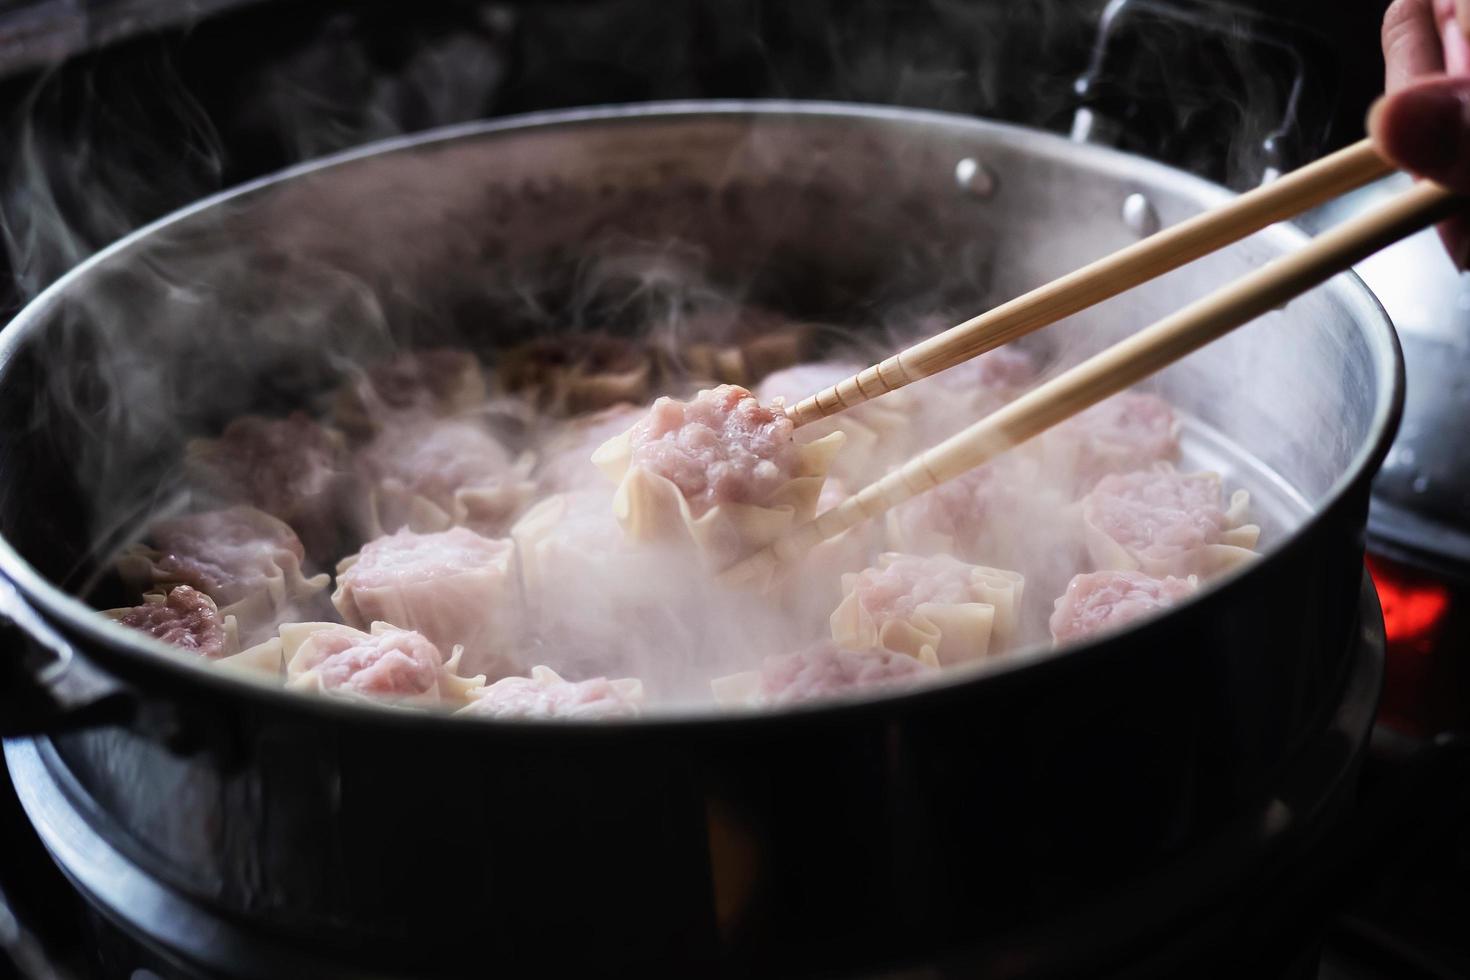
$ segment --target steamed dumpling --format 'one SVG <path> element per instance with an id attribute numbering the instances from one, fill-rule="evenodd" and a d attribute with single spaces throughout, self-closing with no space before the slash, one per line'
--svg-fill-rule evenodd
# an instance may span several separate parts
<path id="1" fill-rule="evenodd" d="M 929 650 L 944 666 L 991 656 L 1008 649 L 1015 640 L 1024 579 L 1019 573 L 967 564 L 946 555 L 924 557 L 891 553 L 883 555 L 876 566 L 843 577 L 845 597 L 831 617 L 832 639 L 843 647 L 880 647 L 919 657 Z"/>
<path id="2" fill-rule="evenodd" d="M 785 705 L 832 697 L 846 696 L 913 685 L 937 673 L 937 667 L 930 652 L 920 659 L 895 651 L 880 649 L 847 649 L 831 641 L 822 641 L 800 651 L 766 658 L 757 670 L 717 678 L 710 685 L 717 702 L 727 706 L 761 707 Z"/>
<path id="3" fill-rule="evenodd" d="M 1165 464 L 1150 470 L 1105 476 L 1083 501 L 1082 512 L 1089 555 L 1096 569 L 1140 570 L 1153 575 L 1212 575 L 1252 559 L 1260 528 L 1248 523 L 1249 493 L 1237 489 L 1227 505 L 1223 500 L 1220 475 L 1208 472 L 1182 474 Z"/>
<path id="4" fill-rule="evenodd" d="M 1117 629 L 1190 597 L 1198 589 L 1198 580 L 1192 576 L 1183 579 L 1170 576 L 1159 579 L 1138 571 L 1109 570 L 1079 574 L 1072 579 L 1063 595 L 1057 599 L 1049 624 L 1052 637 L 1058 645 Z"/>
<path id="5" fill-rule="evenodd" d="M 144 592 L 158 585 L 185 584 L 209 596 L 225 616 L 234 616 L 247 636 L 274 627 L 280 618 L 307 605 L 323 593 L 331 578 L 324 573 L 308 578 L 302 572 L 304 549 L 296 533 L 285 523 L 253 507 L 239 506 L 161 520 L 150 526 L 147 544 L 132 547 L 118 560 L 118 570 L 124 581 Z"/>
<path id="6" fill-rule="evenodd" d="M 580 681 L 566 681 L 548 666 L 535 666 L 528 677 L 506 677 L 477 692 L 459 715 L 503 719 L 541 719 L 594 720 L 638 717 L 643 701 L 642 682 L 632 678 L 614 680 L 598 677 Z"/>
<path id="7" fill-rule="evenodd" d="M 357 464 L 366 488 L 363 520 L 371 537 L 405 528 L 421 532 L 439 531 L 459 524 L 485 534 L 502 533 L 533 496 L 536 486 L 530 478 L 531 458 L 514 456 L 481 424 L 465 419 L 419 419 L 397 421 L 386 426 L 358 453 Z"/>
<path id="8" fill-rule="evenodd" d="M 193 485 L 218 501 L 247 503 L 284 521 L 296 531 L 309 555 L 322 562 L 334 558 L 342 536 L 339 507 L 349 467 L 346 441 L 341 433 L 323 426 L 300 411 L 285 418 L 242 416 L 229 423 L 218 438 L 193 440 L 187 448 L 186 467 Z"/>
<path id="9" fill-rule="evenodd" d="M 627 534 L 635 540 L 689 539 L 716 564 L 724 564 L 771 541 L 812 516 L 832 456 L 842 443 L 838 432 L 805 446 L 795 442 L 792 423 L 782 412 L 763 406 L 744 388 L 726 385 L 702 391 L 688 403 L 660 397 L 644 418 L 597 450 L 593 460 L 619 485 L 613 506 Z"/>
<path id="10" fill-rule="evenodd" d="M 137 630 L 180 649 L 208 659 L 226 658 L 238 652 L 237 628 L 233 617 L 222 616 L 215 604 L 207 595 L 187 585 L 179 585 L 165 593 L 151 593 L 144 596 L 141 604 L 134 607 L 107 610 L 103 614 L 124 626 Z"/>
<path id="11" fill-rule="evenodd" d="M 339 565 L 333 603 L 348 623 L 361 628 L 380 621 L 420 632 L 441 649 L 464 646 L 466 669 L 501 676 L 514 670 L 513 646 L 520 624 L 511 540 L 486 538 L 463 527 L 425 534 L 405 530 L 374 540 Z"/>

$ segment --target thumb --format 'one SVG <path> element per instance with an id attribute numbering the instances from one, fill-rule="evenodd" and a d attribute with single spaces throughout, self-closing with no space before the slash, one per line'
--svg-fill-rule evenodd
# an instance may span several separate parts
<path id="1" fill-rule="evenodd" d="M 1430 77 L 1398 91 L 1376 103 L 1369 117 L 1369 130 L 1380 152 L 1400 167 L 1459 191 L 1470 191 L 1470 77 Z"/>

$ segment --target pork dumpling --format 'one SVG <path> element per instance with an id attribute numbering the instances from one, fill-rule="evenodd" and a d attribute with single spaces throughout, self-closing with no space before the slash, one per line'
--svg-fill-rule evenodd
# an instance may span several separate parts
<path id="1" fill-rule="evenodd" d="M 465 669 L 498 677 L 513 672 L 515 665 L 510 653 L 520 624 L 511 540 L 485 537 L 458 526 L 441 532 L 422 534 L 405 529 L 367 543 L 358 554 L 344 559 L 338 566 L 333 603 L 347 622 L 362 629 L 379 620 L 421 633 L 440 649 L 465 648 Z"/>
<path id="2" fill-rule="evenodd" d="M 1060 554 L 1065 550 L 1080 552 L 1076 519 L 1064 494 L 1047 479 L 1038 460 L 1015 449 L 981 466 L 975 467 L 890 509 L 883 522 L 889 550 L 913 554 L 945 553 L 972 563 L 1012 567 L 1033 566 L 1037 554 Z"/>
<path id="3" fill-rule="evenodd" d="M 932 443 L 948 437 L 983 418 L 1013 399 L 1037 379 L 1038 372 L 1035 359 L 1023 349 L 1005 346 L 971 358 L 897 392 L 909 412 L 916 416 L 916 425 L 923 433 L 925 444 Z M 878 401 L 895 397 L 887 394 Z"/>
<path id="4" fill-rule="evenodd" d="M 521 395 L 542 410 L 554 415 L 575 415 L 600 410 L 622 403 L 644 403 L 649 399 L 654 376 L 653 354 L 645 346 L 625 338 L 595 333 L 577 333 L 539 338 L 506 352 L 496 368 L 504 389 Z"/>
<path id="5" fill-rule="evenodd" d="M 284 521 L 296 531 L 308 555 L 319 561 L 330 561 L 338 552 L 342 529 L 337 515 L 349 468 L 346 440 L 340 432 L 323 426 L 299 411 L 285 418 L 242 416 L 231 421 L 217 439 L 193 439 L 186 448 L 185 466 L 192 485 L 219 502 L 249 504 Z"/>
<path id="6" fill-rule="evenodd" d="M 1042 445 L 1048 461 L 1048 468 L 1078 493 L 1084 493 L 1106 475 L 1148 468 L 1158 463 L 1173 461 L 1179 456 L 1179 423 L 1171 406 L 1158 396 L 1137 392 L 1125 392 L 1104 400 L 1058 425 L 1043 436 Z"/>
<path id="7" fill-rule="evenodd" d="M 484 676 L 462 677 L 458 673 L 462 650 L 456 646 L 447 660 L 437 645 L 419 633 L 376 621 L 367 632 L 340 624 L 313 622 L 281 625 L 279 635 L 249 652 L 264 658 L 267 653 L 278 656 L 285 669 L 288 688 L 318 693 L 410 705 L 462 706 L 471 692 L 484 686 Z"/>
<path id="8" fill-rule="evenodd" d="M 631 678 L 612 680 L 600 677 L 579 681 L 566 681 L 548 666 L 532 667 L 529 677 L 506 677 L 476 692 L 467 706 L 459 711 L 457 715 L 503 719 L 536 719 L 597 720 L 638 717 L 644 698 L 641 681 Z"/>
<path id="9" fill-rule="evenodd" d="M 915 684 L 935 674 L 938 669 L 931 650 L 925 650 L 921 659 L 887 649 L 846 649 L 829 640 L 823 640 L 801 651 L 766 658 L 757 670 L 725 676 L 711 681 L 711 690 L 717 702 L 729 707 L 760 707 L 786 705 L 824 698 L 854 695 L 879 689 L 899 688 Z"/>
<path id="10" fill-rule="evenodd" d="M 796 430 L 796 442 L 807 445 L 839 430 L 846 437 L 841 451 L 834 456 L 831 465 L 832 474 L 856 485 L 866 485 L 914 449 L 907 436 L 911 428 L 911 417 L 897 402 L 900 392 L 853 407 L 831 417 L 812 422 Z M 755 391 L 761 402 L 773 403 L 778 399 L 785 408 L 861 371 L 865 365 L 856 361 L 828 361 L 795 365 L 767 376 Z"/>
<path id="11" fill-rule="evenodd" d="M 529 455 L 515 457 L 479 423 L 464 419 L 420 418 L 389 423 L 358 453 L 357 464 L 365 491 L 361 519 L 370 538 L 406 528 L 419 532 L 440 531 L 452 526 L 465 526 L 484 534 L 501 533 L 532 498 L 536 487 L 530 476 L 533 461 Z"/>
<path id="12" fill-rule="evenodd" d="M 1016 638 L 1024 578 L 1019 573 L 963 563 L 946 555 L 923 557 L 890 553 L 881 556 L 876 566 L 843 577 L 844 598 L 830 618 L 833 641 L 846 648 L 879 647 L 919 657 L 929 650 L 945 666 L 998 654 L 1010 648 Z"/>
<path id="13" fill-rule="evenodd" d="M 131 547 L 118 558 L 118 572 L 127 584 L 144 592 L 157 586 L 187 585 L 205 594 L 218 606 L 222 615 L 234 617 L 248 640 L 261 630 L 272 629 L 279 621 L 322 595 L 331 579 L 326 573 L 306 577 L 301 569 L 305 551 L 296 533 L 282 521 L 250 506 L 238 506 L 158 521 L 149 528 L 147 542 Z"/>
<path id="14" fill-rule="evenodd" d="M 180 649 L 211 660 L 221 660 L 239 652 L 238 629 L 234 617 L 222 615 L 213 600 L 207 595 L 187 585 L 177 585 L 166 593 L 158 592 L 146 594 L 139 606 L 106 610 L 102 614 L 122 625 L 140 631 Z"/>
<path id="15" fill-rule="evenodd" d="M 630 404 L 618 404 L 594 413 L 569 419 L 555 429 L 542 444 L 536 477 L 542 489 L 552 493 L 578 491 L 603 485 L 606 481 L 592 461 L 593 453 L 609 439 L 627 430 L 645 414 L 646 409 Z"/>
<path id="16" fill-rule="evenodd" d="M 1104 477 L 1083 501 L 1082 512 L 1087 549 L 1095 569 L 1140 570 L 1151 575 L 1213 575 L 1252 559 L 1260 528 L 1248 523 L 1249 493 L 1238 489 L 1224 505 L 1219 474 L 1207 472 L 1181 474 L 1165 463 L 1153 469 Z"/>
<path id="17" fill-rule="evenodd" d="M 713 564 L 722 566 L 769 543 L 813 516 L 825 475 L 843 437 L 836 432 L 806 446 L 795 443 L 792 422 L 781 412 L 763 406 L 744 388 L 728 385 L 702 391 L 688 403 L 660 397 L 645 417 L 598 449 L 593 462 L 618 485 L 613 508 L 627 535 L 638 541 L 690 539 Z"/>
<path id="18" fill-rule="evenodd" d="M 472 412 L 486 401 L 487 390 L 479 362 L 471 352 L 449 348 L 433 348 L 402 352 L 358 372 L 338 389 L 332 407 L 332 417 L 340 427 L 356 436 L 365 437 L 393 419 L 403 417 L 448 417 Z"/>
<path id="19" fill-rule="evenodd" d="M 1197 577 L 1179 578 L 1170 576 L 1161 579 L 1136 571 L 1109 570 L 1079 574 L 1072 579 L 1063 595 L 1056 600 L 1050 623 L 1051 636 L 1058 645 L 1114 630 L 1190 597 L 1198 590 Z"/>

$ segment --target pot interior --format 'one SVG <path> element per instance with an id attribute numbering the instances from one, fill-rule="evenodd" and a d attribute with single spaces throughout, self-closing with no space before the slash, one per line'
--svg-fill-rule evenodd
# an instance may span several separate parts
<path id="1" fill-rule="evenodd" d="M 21 557 L 64 591 L 90 587 L 104 559 L 170 491 L 184 440 L 211 434 L 236 414 L 312 405 L 353 367 L 401 347 L 465 345 L 490 362 L 509 345 L 555 331 L 631 331 L 663 307 L 702 290 L 820 322 L 870 330 L 875 355 L 885 350 L 884 329 L 936 312 L 957 321 L 1137 239 L 1122 214 L 1131 195 L 1166 226 L 1219 201 L 1224 192 L 1163 167 L 1047 135 L 953 117 L 847 107 L 673 108 L 568 115 L 491 124 L 367 150 L 193 208 L 87 263 L 17 318 L 0 378 L 5 460 L 0 469 L 0 528 Z M 1151 384 L 1189 420 L 1186 451 L 1248 484 L 1260 503 L 1268 552 L 1371 458 L 1385 438 L 1396 390 L 1396 357 L 1388 323 L 1359 282 L 1342 276 L 1163 372 Z M 1296 245 L 1300 236 L 1279 226 L 1027 338 L 1053 373 Z M 964 187 L 955 174 L 966 159 L 979 164 L 981 177 Z"/>

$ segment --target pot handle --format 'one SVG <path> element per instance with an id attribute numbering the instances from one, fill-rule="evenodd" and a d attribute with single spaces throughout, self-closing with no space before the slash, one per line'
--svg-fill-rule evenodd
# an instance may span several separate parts
<path id="1" fill-rule="evenodd" d="M 1301 156 L 1314 157 L 1318 148 L 1287 146 L 1299 127 L 1310 72 L 1302 49 L 1319 50 L 1325 40 L 1303 26 L 1262 13 L 1233 6 L 1214 7 L 1171 0 L 1110 0 L 1102 11 L 1086 69 L 1072 84 L 1075 103 L 1070 135 L 1073 140 L 1128 147 L 1126 118 L 1142 92 L 1130 90 L 1118 77 L 1139 58 L 1185 57 L 1193 48 L 1176 40 L 1182 36 L 1223 38 L 1241 53 L 1237 57 L 1249 59 L 1248 49 L 1269 55 L 1283 66 L 1291 79 L 1277 95 L 1279 104 L 1271 108 L 1278 124 L 1260 135 L 1255 151 L 1260 183 L 1267 183 L 1299 162 Z M 1226 98 L 1245 100 L 1247 92 L 1227 93 Z M 1143 54 L 1130 50 L 1130 44 L 1142 48 Z M 1209 175 L 1224 181 L 1228 173 Z M 1241 62 L 1250 69 L 1253 59 Z"/>
<path id="2" fill-rule="evenodd" d="M 136 703 L 129 690 L 81 658 L 69 642 L 27 603 L 13 583 L 0 575 L 0 636 L 8 637 L 7 649 L 0 651 L 0 737 L 55 732 L 131 721 Z"/>

